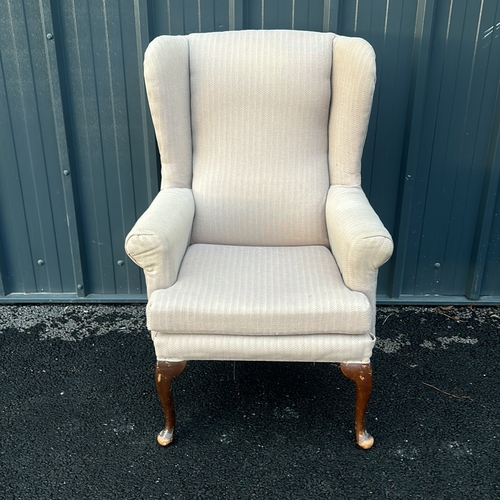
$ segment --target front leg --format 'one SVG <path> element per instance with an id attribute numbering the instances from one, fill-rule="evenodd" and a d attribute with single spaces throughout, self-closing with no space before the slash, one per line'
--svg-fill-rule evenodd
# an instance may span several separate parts
<path id="1" fill-rule="evenodd" d="M 354 381 L 356 386 L 356 399 L 355 422 L 356 439 L 359 446 L 364 449 L 370 449 L 374 442 L 374 438 L 366 431 L 365 424 L 365 420 L 368 403 L 371 395 L 373 379 L 371 365 L 370 363 L 366 364 L 356 363 L 352 364 L 348 363 L 340 363 L 341 372 L 348 378 Z"/>
<path id="2" fill-rule="evenodd" d="M 183 371 L 186 365 L 186 361 L 174 362 L 162 361 L 158 361 L 156 367 L 155 378 L 157 391 L 164 411 L 165 421 L 165 427 L 157 436 L 158 443 L 162 446 L 166 446 L 172 442 L 175 428 L 175 412 L 171 386 L 172 380 Z"/>

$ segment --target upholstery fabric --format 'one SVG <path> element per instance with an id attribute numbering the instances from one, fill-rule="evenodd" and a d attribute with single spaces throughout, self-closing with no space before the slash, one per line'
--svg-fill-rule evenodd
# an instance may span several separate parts
<path id="1" fill-rule="evenodd" d="M 369 203 L 361 187 L 331 186 L 328 194 L 326 208 L 326 218 L 331 249 L 339 266 L 344 283 L 351 289 L 364 293 L 368 298 L 372 307 L 372 325 L 370 331 L 375 331 L 375 311 L 378 268 L 390 258 L 393 248 L 392 238 Z"/>
<path id="2" fill-rule="evenodd" d="M 224 360 L 247 361 L 296 361 L 348 363 L 368 363 L 376 340 L 372 334 L 354 335 L 325 334 L 309 335 L 281 335 L 277 336 L 247 335 L 165 334 L 167 333 L 151 332 L 152 338 L 154 343 L 155 353 L 158 360 L 172 361 L 189 360 Z"/>
<path id="3" fill-rule="evenodd" d="M 332 186 L 329 191 L 327 202 L 326 216 L 331 246 L 342 272 L 344 282 L 352 289 L 366 291 L 372 287 L 372 281 L 365 278 L 371 273 L 376 270 L 390 258 L 393 246 L 392 238 L 371 206 L 366 196 L 360 187 Z"/>
<path id="4" fill-rule="evenodd" d="M 332 50 L 333 34 L 279 30 L 273 31 L 248 31 L 188 35 L 189 46 L 193 145 L 193 192 L 196 204 L 192 242 L 243 245 L 328 245 L 324 212 L 326 196 L 329 185 L 328 164 L 328 119 L 331 94 Z"/>
<path id="5" fill-rule="evenodd" d="M 376 79 L 375 55 L 371 44 L 360 38 L 336 36 L 333 41 L 332 95 L 330 109 L 329 132 L 329 161 L 330 185 L 361 185 L 361 159 L 368 127 Z"/>
<path id="6" fill-rule="evenodd" d="M 190 188 L 192 177 L 192 153 L 189 66 L 189 54 L 188 39 L 184 37 L 159 36 L 148 47 L 145 53 L 144 64 L 144 75 L 150 109 L 155 130 L 160 154 L 162 169 L 161 189 L 172 187 Z"/>
<path id="7" fill-rule="evenodd" d="M 146 50 L 144 68 L 147 92 L 162 162 L 162 190 L 128 235 L 125 250 L 145 272 L 148 295 L 147 318 L 158 360 L 220 359 L 294 361 L 369 362 L 375 340 L 375 301 L 378 268 L 392 255 L 392 240 L 360 188 L 361 157 L 367 130 L 375 81 L 375 58 L 372 47 L 363 40 L 326 33 L 260 30 L 157 37 Z"/>
<path id="8" fill-rule="evenodd" d="M 189 241 L 194 213 L 194 200 L 190 189 L 182 188 L 163 189 L 156 197 L 151 205 L 136 223 L 126 238 L 125 247 L 127 253 L 132 260 L 144 270 L 146 281 L 148 296 L 156 290 L 170 287 L 177 279 L 177 275 Z"/>
<path id="9" fill-rule="evenodd" d="M 365 294 L 349 290 L 345 285 L 331 252 L 325 247 L 318 246 L 300 247 L 252 247 L 196 244 L 189 247 L 184 258 L 176 283 L 168 288 L 155 291 L 150 297 L 147 308 L 148 329 L 156 332 L 200 334 L 279 335 L 335 333 L 350 334 L 369 333 L 371 324 L 371 306 Z"/>

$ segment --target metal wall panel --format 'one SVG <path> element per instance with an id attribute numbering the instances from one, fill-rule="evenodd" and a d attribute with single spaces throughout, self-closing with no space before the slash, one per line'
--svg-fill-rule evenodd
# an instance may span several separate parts
<path id="1" fill-rule="evenodd" d="M 500 72 L 500 42 L 497 23 L 500 13 L 497 2 L 438 1 L 433 8 L 431 40 L 426 71 L 425 92 L 422 99 L 416 103 L 421 120 L 419 133 L 413 133 L 409 139 L 413 146 L 412 157 L 407 160 L 407 184 L 411 185 L 403 194 L 403 204 L 407 203 L 406 217 L 399 226 L 405 225 L 406 242 L 398 232 L 398 252 L 405 252 L 391 264 L 401 266 L 404 274 L 394 295 L 405 294 L 409 296 L 465 296 L 475 300 L 485 293 L 471 287 L 471 283 L 484 273 L 486 267 L 477 260 L 478 253 L 485 253 L 481 247 L 490 239 L 491 224 L 483 224 L 485 217 L 491 219 L 498 187 L 498 165 L 490 164 L 493 152 L 498 150 L 498 136 L 492 132 L 500 110 L 497 95 Z M 495 296 L 499 294 L 500 284 L 497 277 Z"/>
<path id="2" fill-rule="evenodd" d="M 78 210 L 81 217 L 81 237 L 85 258 L 85 293 L 105 295 L 114 294 L 144 293 L 140 272 L 126 257 L 123 247 L 125 237 L 133 220 L 141 214 L 158 188 L 155 151 L 152 146 L 152 134 L 148 120 L 142 86 L 142 56 L 141 31 L 148 28 L 141 23 L 141 5 L 130 2 L 104 2 L 100 0 L 60 2 L 57 10 L 59 26 L 58 34 L 65 100 L 67 124 L 71 131 L 68 146 L 72 153 Z"/>
<path id="3" fill-rule="evenodd" d="M 1 151 L 0 174 L 0 233 L 2 285 L 4 295 L 18 291 L 24 293 L 61 293 L 74 291 L 75 279 L 80 275 L 78 247 L 68 221 L 74 220 L 74 209 L 71 204 L 71 181 L 63 173 L 67 166 L 67 157 L 65 149 L 65 135 L 60 108 L 57 67 L 53 44 L 47 37 L 51 27 L 42 2 L 27 1 L 3 3 L 0 19 L 0 147 Z"/>
<path id="4" fill-rule="evenodd" d="M 366 38 L 376 49 L 378 81 L 363 160 L 363 186 L 375 208 L 395 238 L 395 255 L 379 274 L 379 298 L 381 302 L 465 302 L 500 303 L 500 150 L 500 5 L 494 0 L 293 0 L 0 0 L 0 301 L 91 300 L 109 301 L 144 300 L 145 288 L 140 270 L 124 256 L 123 242 L 127 232 L 158 191 L 158 158 L 142 80 L 142 55 L 149 41 L 157 35 L 244 29 L 296 29 L 334 32 Z"/>
<path id="5" fill-rule="evenodd" d="M 408 246 L 419 250 L 410 253 L 406 261 L 406 275 L 403 285 L 403 294 L 439 294 L 458 295 L 464 293 L 468 277 L 475 230 L 482 195 L 491 130 L 495 109 L 494 105 L 500 71 L 500 57 L 491 50 L 494 43 L 490 38 L 482 38 L 496 16 L 497 2 L 484 3 L 481 7 L 480 2 L 438 2 L 435 17 L 435 36 L 430 58 L 427 95 L 424 105 L 423 129 L 420 141 L 420 151 L 415 182 L 418 190 L 414 202 L 410 224 L 413 229 Z"/>

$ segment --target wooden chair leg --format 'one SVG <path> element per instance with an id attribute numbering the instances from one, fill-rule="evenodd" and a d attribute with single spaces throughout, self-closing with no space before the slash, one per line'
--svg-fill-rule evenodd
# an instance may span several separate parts
<path id="1" fill-rule="evenodd" d="M 341 363 L 340 367 L 343 374 L 348 378 L 354 381 L 356 386 L 356 399 L 355 422 L 356 439 L 359 446 L 364 449 L 370 449 L 374 442 L 374 438 L 366 431 L 365 424 L 366 413 L 372 390 L 372 371 L 371 364 L 359 364 Z"/>
<path id="2" fill-rule="evenodd" d="M 157 436 L 158 443 L 162 446 L 166 446 L 172 442 L 175 428 L 175 412 L 171 386 L 173 379 L 183 371 L 186 365 L 186 361 L 176 362 L 158 361 L 156 367 L 155 378 L 157 391 L 164 411 L 165 419 L 165 427 Z"/>

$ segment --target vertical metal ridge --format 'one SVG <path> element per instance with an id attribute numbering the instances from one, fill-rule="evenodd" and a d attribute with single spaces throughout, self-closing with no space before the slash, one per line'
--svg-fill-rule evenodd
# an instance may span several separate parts
<path id="1" fill-rule="evenodd" d="M 373 143 L 374 143 L 374 153 L 372 157 L 370 176 L 367 192 L 369 199 L 371 195 L 371 188 L 373 184 L 373 180 L 377 173 L 374 167 L 375 157 L 375 148 L 378 143 L 377 139 L 382 129 L 377 120 L 375 127 Z M 385 56 L 387 44 L 387 35 L 389 11 L 390 0 L 385 0 L 385 8 L 383 32 L 383 53 Z M 379 110 L 382 97 L 382 93 L 380 89 L 377 89 L 374 98 L 372 108 L 375 110 Z M 377 75 L 383 75 L 384 71 L 384 57 L 380 57 L 377 62 Z M 366 179 L 364 184 L 366 186 Z M 395 66 L 397 67 L 397 61 Z"/>
<path id="2" fill-rule="evenodd" d="M 354 33 L 357 33 L 358 18 L 359 8 L 359 0 L 355 0 L 355 9 L 354 28 Z"/>
<path id="3" fill-rule="evenodd" d="M 101 250 L 100 233 L 97 217 L 97 210 L 95 182 L 93 169 L 89 169 L 89 173 L 90 183 L 92 187 L 91 191 L 92 195 L 92 207 L 94 212 L 93 223 L 97 237 L 96 246 L 98 257 L 99 275 L 95 277 L 99 280 L 101 287 L 101 291 L 104 287 L 102 278 L 104 274 L 103 269 L 103 259 Z M 93 71 L 92 76 L 93 84 L 93 88 L 95 95 L 95 102 L 96 114 L 98 117 L 100 113 L 97 83 L 95 77 L 95 71 L 96 67 L 94 54 L 91 15 L 88 0 L 85 0 L 87 5 L 86 13 L 90 36 L 89 39 L 90 48 L 89 53 L 91 58 Z M 104 164 L 102 148 L 102 132 L 99 120 L 98 122 L 99 132 L 99 137 L 100 155 L 102 163 Z M 89 136 L 87 135 L 86 147 L 88 160 L 92 159 L 91 148 L 91 141 Z M 83 82 L 83 67 L 80 59 L 78 69 L 82 79 L 82 87 L 81 85 L 82 97 L 85 93 Z M 106 199 L 106 208 L 109 215 L 109 209 L 108 202 Z M 86 130 L 89 126 L 89 120 L 86 119 Z M 75 32 L 78 33 L 76 23 L 75 24 Z M 105 173 L 103 172 L 104 182 L 105 180 Z M 78 40 L 78 47 L 80 47 L 80 43 Z M 84 116 L 87 118 L 87 112 Z M 89 165 L 92 163 L 89 161 Z"/>
<path id="4" fill-rule="evenodd" d="M 475 75 L 475 71 L 477 51 L 479 41 L 481 22 L 484 4 L 484 0 L 481 0 L 481 5 L 479 11 L 478 19 L 477 23 L 476 34 L 474 41 L 474 47 L 472 57 L 471 66 L 471 70 L 469 77 L 467 92 L 466 103 L 465 107 L 466 111 L 463 123 L 462 131 L 461 136 L 463 137 L 465 133 L 467 122 L 470 112 L 470 104 L 473 82 Z M 484 85 L 483 85 L 481 97 L 481 105 L 484 98 Z M 464 144 L 462 141 L 461 146 L 461 151 L 463 151 Z M 478 131 L 476 127 L 476 138 Z M 474 157 L 474 151 L 472 156 Z M 480 108 L 483 106 L 479 106 Z"/>
<path id="5" fill-rule="evenodd" d="M 387 37 L 388 23 L 390 4 L 390 0 L 386 0 L 385 2 L 386 4 L 384 22 L 384 27 L 383 31 L 384 37 L 384 45 Z M 401 22 L 399 27 L 400 29 L 400 34 L 401 32 Z"/>
<path id="6" fill-rule="evenodd" d="M 198 26 L 198 32 L 201 33 L 202 31 L 201 12 L 201 0 L 198 0 L 197 8 Z"/>
<path id="7" fill-rule="evenodd" d="M 471 161 L 463 162 L 468 150 L 466 131 L 472 119 L 478 124 L 480 117 L 484 95 L 485 85 L 482 85 L 482 89 L 476 88 L 475 93 L 480 92 L 479 105 L 475 104 L 471 110 L 471 95 L 473 91 L 473 83 L 477 73 L 476 66 L 477 49 L 484 1 L 481 0 L 476 23 L 472 52 L 469 53 L 469 43 L 463 51 L 463 36 L 460 45 L 458 61 L 456 68 L 457 74 L 454 87 L 454 96 L 458 95 L 459 99 L 454 98 L 453 106 L 450 115 L 450 121 L 456 123 L 456 127 L 450 126 L 446 147 L 446 164 L 452 164 L 454 155 L 458 155 L 458 160 L 455 166 L 452 192 L 450 196 L 449 217 L 449 226 L 443 244 L 443 262 L 451 262 L 446 256 L 458 254 L 469 236 L 467 229 L 458 231 L 454 228 L 456 220 L 465 221 L 468 213 L 473 213 L 475 201 L 471 196 L 470 187 L 474 181 L 474 165 L 475 151 L 477 144 L 477 125 L 476 128 L 476 139 L 471 152 Z M 461 279 L 457 266 L 444 266 L 440 278 L 440 283 L 442 287 L 450 288 Z M 467 82 L 460 89 L 459 85 L 464 79 L 458 77 L 461 61 L 465 61 L 470 69 Z M 466 20 L 472 18 L 468 8 L 463 11 L 462 34 L 466 28 Z M 454 138 L 458 138 L 460 142 L 457 150 L 450 142 Z M 460 113 L 461 121 L 453 120 L 461 106 L 464 114 Z M 455 133 L 452 138 L 453 128 Z M 475 9 L 472 14 L 476 15 Z"/>
<path id="8" fill-rule="evenodd" d="M 4 238 L 2 234 L 2 228 L 1 224 L 2 220 L 2 214 L 0 210 L 0 297 L 4 297 L 10 293 L 10 288 L 8 268 L 4 248 Z M 2 95 L 2 89 L 5 96 L 6 106 L 8 106 L 6 85 L 3 67 L 2 52 L 0 49 L 0 80 L 2 83 L 2 88 L 0 88 L 0 98 Z M 8 119 L 10 123 L 10 128 L 12 131 L 12 125 L 11 121 L 10 110 L 8 110 Z M 2 165 L 0 162 L 0 174 L 2 170 Z"/>
<path id="9" fill-rule="evenodd" d="M 39 240 L 42 250 L 42 260 L 46 260 L 49 253 L 46 246 L 46 236 L 43 230 L 42 213 L 41 205 L 38 190 L 39 186 L 36 179 L 35 166 L 35 160 L 33 156 L 33 143 L 32 136 L 29 132 L 28 128 L 29 118 L 27 111 L 27 104 L 25 100 L 25 92 L 22 93 L 21 101 L 23 104 L 23 111 L 26 135 L 25 139 L 28 144 L 29 160 L 29 166 L 31 175 L 31 179 L 33 183 L 33 192 L 35 199 L 38 228 L 40 240 Z M 33 93 L 34 109 L 39 128 L 41 129 L 41 125 L 36 87 L 36 82 L 33 80 Z M 30 36 L 27 29 L 26 38 L 29 54 L 29 63 L 33 74 L 33 53 L 31 49 Z M 43 145 L 40 140 L 39 146 L 41 150 L 43 161 L 43 173 L 48 185 L 46 164 L 47 162 Z M 54 218 L 54 213 L 49 199 L 48 202 L 49 214 L 52 222 Z M 45 291 L 40 289 L 40 281 L 35 271 L 35 279 L 37 291 Z M 50 274 L 46 271 L 47 267 L 45 266 L 44 271 L 38 274 L 45 274 L 50 288 Z M 28 22 L 26 11 L 26 7 L 23 1 L 22 7 L 27 28 Z"/>
<path id="10" fill-rule="evenodd" d="M 135 21 L 136 31 L 139 35 L 136 40 L 139 73 L 138 78 L 140 82 L 139 89 L 140 106 L 142 113 L 141 117 L 142 125 L 142 132 L 144 140 L 144 148 L 146 169 L 147 185 L 147 198 L 150 203 L 154 196 L 153 187 L 158 188 L 158 181 L 152 179 L 150 173 L 150 166 L 154 164 L 156 167 L 156 159 L 150 146 L 153 141 L 149 141 L 149 137 L 154 136 L 152 125 L 149 115 L 149 111 L 144 83 L 143 82 L 143 54 L 151 37 L 149 30 L 145 33 L 144 25 L 148 26 L 149 16 L 149 10 L 141 15 L 142 10 L 137 2 L 135 5 Z M 137 216 L 137 202 L 134 196 L 135 209 Z M 132 168 L 132 175 L 135 173 Z M 133 184 L 135 188 L 135 182 Z"/>
<path id="11" fill-rule="evenodd" d="M 418 0 L 417 4 L 412 55 L 412 72 L 410 80 L 409 99 L 407 111 L 408 120 L 405 132 L 402 157 L 402 163 L 403 169 L 401 170 L 396 211 L 400 216 L 396 219 L 393 237 L 395 242 L 394 255 L 390 262 L 390 280 L 388 284 L 389 294 L 391 298 L 399 298 L 403 291 L 403 284 L 408 253 L 410 226 L 414 197 L 422 130 L 424 123 L 424 109 L 423 105 L 427 91 L 427 87 L 435 11 L 435 0 Z"/>
<path id="12" fill-rule="evenodd" d="M 19 193 L 21 197 L 23 209 L 23 219 L 26 229 L 26 237 L 28 245 L 27 249 L 30 255 L 30 259 L 29 264 L 25 262 L 21 265 L 25 269 L 27 267 L 31 269 L 31 280 L 23 272 L 23 284 L 26 285 L 26 281 L 31 281 L 35 292 L 38 288 L 38 281 L 36 275 L 32 250 L 32 237 L 30 230 L 31 225 L 26 213 L 27 199 L 25 195 L 25 189 L 23 185 L 21 171 L 19 170 L 20 160 L 17 142 L 14 137 L 13 143 L 16 157 L 16 167 L 18 174 L 19 184 Z M 20 59 L 16 32 L 13 19 L 13 15 L 10 3 L 8 3 L 11 32 L 13 43 L 13 47 L 15 55 L 13 64 L 17 81 L 22 82 L 21 76 Z M 25 138 L 28 144 L 27 150 L 29 157 L 30 170 L 32 179 L 34 174 L 33 169 L 33 159 L 30 146 L 31 136 L 28 131 L 27 126 L 27 116 L 25 98 L 25 93 L 21 89 L 20 85 L 19 100 L 21 104 L 23 117 L 22 121 L 25 134 Z M 24 29 L 27 38 L 27 24 L 26 12 L 24 8 L 24 3 L 21 6 L 25 24 Z M 38 227 L 40 230 L 40 214 L 38 217 Z M 28 54 L 31 60 L 31 53 Z M 11 119 L 12 124 L 12 114 Z"/>
<path id="13" fill-rule="evenodd" d="M 342 24 L 343 2 L 345 0 L 332 0 L 333 4 L 330 9 L 329 30 L 339 34 L 342 29 Z"/>
<path id="14" fill-rule="evenodd" d="M 126 132 L 127 147 L 122 150 L 124 161 L 120 162 L 120 150 L 118 147 L 118 139 L 116 142 L 116 152 L 118 165 L 124 164 L 123 168 L 118 167 L 118 176 L 120 188 L 120 200 L 122 232 L 123 242 L 130 228 L 126 225 L 134 221 L 129 221 L 131 211 L 134 215 L 137 215 L 134 182 L 134 177 L 132 144 L 131 129 L 129 83 L 127 80 L 124 38 L 124 33 L 123 26 L 125 13 L 122 6 L 118 5 L 118 13 L 120 21 L 120 41 L 121 57 L 120 62 L 121 66 L 120 71 L 120 76 L 123 81 L 124 117 Z M 115 292 L 124 287 L 122 282 L 126 281 L 129 289 L 132 276 L 130 265 L 120 266 L 114 273 L 115 281 Z M 113 247 L 113 268 L 120 261 L 126 262 L 124 248 L 123 244 L 118 244 L 117 248 Z M 140 31 L 137 31 L 137 17 L 139 14 L 134 4 L 133 15 L 136 42 L 141 39 Z M 132 198 L 131 202 L 127 203 L 123 196 L 127 193 L 132 192 Z M 131 210 L 127 208 L 131 203 L 133 207 Z M 132 180 L 127 183 L 127 176 Z M 126 277 L 126 280 L 122 277 L 124 273 Z M 138 67 L 143 67 L 140 63 Z M 148 171 L 147 164 L 145 170 Z M 138 53 L 142 53 L 141 49 Z M 144 150 L 146 153 L 146 146 Z"/>
<path id="15" fill-rule="evenodd" d="M 480 298 L 486 265 L 488 246 L 492 233 L 495 214 L 495 207 L 500 189 L 500 86 L 499 84 L 496 103 L 496 113 L 489 148 L 487 166 L 487 172 L 484 179 L 481 200 L 481 204 L 477 219 L 476 232 L 474 239 L 475 243 L 472 250 L 470 271 L 468 276 L 465 293 L 468 298 L 472 300 L 477 300 Z"/>
<path id="16" fill-rule="evenodd" d="M 57 152 L 60 163 L 59 167 L 61 171 L 69 169 L 71 174 L 70 163 L 68 153 L 68 145 L 64 121 L 59 72 L 55 51 L 55 47 L 47 47 L 46 54 L 46 61 L 48 72 L 48 82 L 52 101 L 54 105 L 53 113 L 55 129 L 55 135 L 57 146 Z M 80 248 L 81 242 L 76 214 L 75 198 L 73 194 L 73 176 L 62 181 L 63 189 L 64 203 L 66 211 L 70 249 L 72 261 L 75 292 L 80 296 L 85 296 L 83 266 Z M 50 6 L 47 0 L 40 0 L 41 9 L 42 25 L 46 32 L 54 32 L 54 27 L 52 20 Z"/>
<path id="17" fill-rule="evenodd" d="M 236 17 L 235 0 L 228 0 L 228 16 L 229 20 L 228 27 L 229 30 L 235 30 L 236 22 Z M 201 20 L 200 22 L 200 33 L 201 31 Z"/>
<path id="18" fill-rule="evenodd" d="M 17 173 L 16 178 L 16 186 L 9 185 L 7 190 L 8 206 L 8 213 L 6 217 L 10 216 L 11 221 L 15 221 L 15 217 L 13 213 L 14 205 L 12 198 L 12 191 L 18 190 L 19 198 L 23 207 L 23 215 L 22 220 L 24 240 L 21 244 L 20 239 L 21 230 L 16 220 L 16 229 L 12 231 L 8 238 L 2 239 L 2 243 L 5 241 L 15 241 L 15 246 L 14 250 L 10 252 L 11 258 L 16 260 L 17 268 L 21 275 L 19 279 L 23 281 L 23 289 L 27 291 L 31 291 L 35 290 L 34 272 L 28 226 L 24 208 L 25 204 L 20 178 L 18 154 L 14 138 L 12 115 L 8 94 L 6 79 L 4 77 L 4 85 L 6 101 L 7 114 L 10 125 L 12 148 L 15 159 L 14 165 Z M 29 255 L 27 262 L 22 260 L 22 252 L 27 252 Z M 0 60 L 2 73 L 5 75 L 0 50 Z M 26 283 L 30 281 L 26 272 L 20 272 L 29 269 L 29 274 L 31 278 L 31 284 Z M 4 291 L 8 288 L 4 284 Z M 2 139 L 6 138 L 3 135 Z"/>
<path id="19" fill-rule="evenodd" d="M 115 86 L 114 82 L 115 80 L 113 72 L 112 63 L 113 58 L 111 57 L 110 40 L 106 0 L 104 0 L 104 34 L 106 49 L 107 65 L 107 69 L 111 102 L 111 110 L 113 126 L 114 152 L 114 160 L 116 163 L 116 171 L 118 186 L 118 195 L 120 206 L 120 218 L 123 240 L 126 235 L 125 221 L 124 217 L 125 215 L 123 193 L 124 188 L 121 175 L 122 165 L 117 133 L 117 125 L 116 100 L 114 90 Z M 115 293 L 118 289 L 117 278 L 117 273 L 115 268 L 116 252 L 111 230 L 112 224 L 110 213 L 109 204 L 108 205 L 108 220 L 110 231 L 110 236 L 111 256 L 112 260 L 110 268 L 112 269 L 113 278 Z M 119 23 L 121 51 L 122 55 L 121 62 L 124 68 L 123 47 L 121 37 L 121 23 Z M 109 184 L 107 177 L 105 164 L 104 173 L 107 194 Z M 116 5 L 119 19 L 121 18 L 120 1 Z M 126 95 L 126 87 L 124 84 L 124 91 Z M 127 118 L 127 124 L 126 129 L 129 130 Z M 125 81 L 124 75 L 122 74 L 123 80 Z"/>
<path id="20" fill-rule="evenodd" d="M 486 271 L 489 243 L 493 233 L 493 224 L 495 217 L 495 209 L 500 189 L 500 84 L 497 83 L 497 89 L 490 137 L 488 143 L 488 147 L 482 191 L 481 195 L 471 256 L 470 270 L 467 279 L 465 295 L 472 300 L 479 300 L 481 293 Z M 488 66 L 491 62 L 491 54 L 495 40 L 492 38 L 488 52 Z M 496 20 L 500 10 L 500 5 L 497 3 L 494 19 Z M 479 30 L 480 22 L 478 22 L 478 31 L 477 38 L 479 41 Z M 484 86 L 483 88 L 482 102 L 484 99 Z M 500 24 L 493 25 L 493 30 Z M 500 47 L 500 40 L 496 45 Z M 488 28 L 486 32 L 492 33 Z M 487 38 L 483 36 L 481 40 Z"/>
<path id="21" fill-rule="evenodd" d="M 482 86 L 481 96 L 479 100 L 479 106 L 474 106 L 474 110 L 471 110 L 471 96 L 473 89 L 473 83 L 476 73 L 476 59 L 484 0 L 481 0 L 481 4 L 479 10 L 472 54 L 470 65 L 471 70 L 467 84 L 463 120 L 459 136 L 461 140 L 459 148 L 459 161 L 457 167 L 457 175 L 455 178 L 452 203 L 452 213 L 461 212 L 465 212 L 471 210 L 470 201 L 470 196 L 464 201 L 457 192 L 459 189 L 459 181 L 458 170 L 468 168 L 468 180 L 467 184 L 470 185 L 473 175 L 473 167 L 477 140 L 478 128 L 475 127 L 476 131 L 475 134 L 476 140 L 472 149 L 471 162 L 469 167 L 463 166 L 464 150 L 466 146 L 466 131 L 472 115 L 476 114 L 479 122 L 484 97 L 485 85 Z M 447 256 L 450 252 L 455 253 L 460 245 L 463 238 L 463 232 L 453 238 L 452 234 L 448 233 L 446 238 L 445 247 L 445 251 Z M 467 10 L 464 15 L 464 21 L 467 14 Z M 445 255 L 444 261 L 447 260 Z"/>
<path id="22" fill-rule="evenodd" d="M 74 50 L 71 54 L 71 66 L 68 73 L 71 77 L 73 88 L 72 112 L 74 123 L 76 165 L 80 187 L 85 240 L 84 244 L 88 273 L 86 277 L 88 287 L 87 294 L 105 289 L 104 282 L 105 273 L 103 250 L 104 240 L 110 236 L 109 209 L 107 199 L 98 198 L 107 192 L 106 179 L 102 170 L 105 160 L 103 153 L 103 137 L 101 121 L 102 110 L 96 73 L 97 64 L 95 59 L 94 38 L 96 28 L 92 26 L 92 16 L 88 2 L 78 2 L 78 8 L 74 2 L 71 8 L 66 10 L 69 14 L 68 20 L 71 24 L 70 37 Z M 103 210 L 98 210 L 100 203 L 105 209 L 104 217 L 108 219 L 107 230 L 103 232 L 101 223 Z M 88 38 L 81 34 L 85 27 L 88 29 Z M 104 175 L 101 182 L 95 178 L 100 174 Z M 86 59 L 86 67 L 82 58 L 84 52 Z"/>
<path id="23" fill-rule="evenodd" d="M 143 79 L 143 54 L 152 35 L 149 30 L 150 14 L 147 4 L 138 0 L 134 0 L 134 11 L 135 43 L 137 60 L 138 100 L 138 106 L 140 110 L 140 128 L 143 146 L 144 172 L 144 177 L 146 204 L 151 202 L 158 187 L 157 181 L 153 182 L 151 175 L 151 166 L 156 171 L 157 167 L 154 152 L 151 147 L 150 135 L 154 136 L 148 113 L 147 99 Z M 126 265 L 127 287 L 128 293 L 135 293 L 139 291 L 145 294 L 144 276 L 129 260 L 125 259 Z M 139 211 L 139 200 L 140 194 L 144 199 L 144 191 L 139 190 L 138 181 L 134 167 L 133 153 L 130 150 L 131 164 L 130 172 L 133 196 L 132 200 L 135 219 L 142 215 Z M 129 125 L 129 148 L 132 149 L 131 130 Z M 128 105 L 127 107 L 127 121 L 131 123 Z M 126 85 L 127 101 L 129 103 L 128 90 Z M 130 229 L 135 221 L 129 221 Z M 157 189 L 152 188 L 154 183 Z"/>
<path id="24" fill-rule="evenodd" d="M 79 165 L 74 138 L 77 129 L 76 124 L 71 123 L 70 130 L 72 134 L 71 141 L 73 148 L 72 168 L 75 174 L 71 176 L 71 183 L 74 190 L 73 202 L 75 222 L 78 234 L 74 237 L 78 239 L 78 245 L 80 257 L 80 270 L 77 277 L 76 284 L 77 288 L 76 292 L 78 296 L 87 296 L 89 292 L 90 284 L 92 277 L 89 271 L 89 249 L 85 242 L 84 215 L 82 212 L 81 194 L 78 190 Z M 77 84 L 81 93 L 83 93 L 84 85 L 82 71 L 82 61 L 80 55 L 80 50 L 76 50 L 75 59 L 70 59 L 75 63 Z M 80 46 L 79 35 L 76 18 L 76 10 L 74 0 L 71 0 L 72 7 L 69 9 L 72 14 L 69 19 L 73 29 L 74 37 L 74 42 L 77 48 Z M 79 118 L 83 123 L 83 131 L 79 131 L 85 138 L 85 142 L 89 144 L 88 125 L 86 108 L 84 105 Z M 76 107 L 68 96 L 67 107 L 68 105 L 68 121 L 72 122 L 73 116 L 76 111 Z M 70 85 L 70 81 L 69 69 L 67 63 L 63 66 L 65 83 L 68 88 Z M 61 26 L 61 37 L 62 35 L 62 25 L 64 21 L 60 20 Z M 69 60 L 66 54 L 65 61 Z M 63 15 L 60 10 L 59 16 Z"/>
<path id="25" fill-rule="evenodd" d="M 3 245 L 0 240 L 0 297 L 4 297 L 10 293 L 10 285 L 9 281 L 7 264 L 5 258 Z"/>
<path id="26" fill-rule="evenodd" d="M 443 108 L 447 105 L 445 101 L 451 98 L 451 106 L 453 107 L 454 96 L 456 95 L 456 79 L 454 82 L 452 91 L 444 86 L 448 74 L 445 67 L 452 62 L 448 56 L 450 48 L 450 33 L 452 25 L 452 18 L 454 5 L 452 0 L 450 0 L 448 10 L 446 30 L 444 40 L 444 48 L 440 68 L 438 98 L 438 105 L 432 121 L 432 141 L 430 146 L 429 167 L 427 171 L 425 195 L 424 199 L 429 200 L 431 191 L 435 187 L 431 181 L 432 180 L 433 170 L 432 166 L 436 163 L 436 154 L 443 154 L 446 159 L 448 149 L 448 145 L 450 138 L 450 127 L 451 117 L 444 113 Z M 431 280 L 440 288 L 441 281 L 431 277 L 433 271 L 430 267 L 430 260 L 436 261 L 441 262 L 442 256 L 435 253 L 426 259 L 426 245 L 436 244 L 436 241 L 429 241 L 425 237 L 425 233 L 426 229 L 429 224 L 435 224 L 435 218 L 437 217 L 439 226 L 439 218 L 443 216 L 442 210 L 437 214 L 430 214 L 431 207 L 429 203 L 425 203 L 423 210 L 423 215 L 418 231 L 423 237 L 418 249 L 417 256 L 417 273 L 419 278 L 415 280 L 414 289 L 414 293 L 421 293 L 424 288 L 428 287 L 433 293 L 437 293 L 430 285 Z M 436 149 L 436 142 L 441 122 L 445 119 L 448 123 L 446 135 L 446 145 L 440 148 Z M 442 274 L 442 268 L 438 268 L 437 275 Z M 448 237 L 449 227 L 446 230 L 446 238 Z"/>
<path id="27" fill-rule="evenodd" d="M 168 23 L 168 34 L 170 35 L 172 34 L 171 19 L 171 4 L 170 0 L 167 0 L 167 5 Z"/>
<path id="28" fill-rule="evenodd" d="M 0 264 L 1 292 L 4 296 L 10 293 L 10 281 L 8 277 L 9 272 L 3 244 L 6 239 L 2 238 L 0 242 Z M 0 49 L 0 74 L 2 78 L 5 97 L 5 102 L 8 119 L 10 126 L 10 130 L 13 131 L 12 115 L 9 102 L 7 85 L 2 55 L 2 51 Z M 30 257 L 28 265 L 22 263 L 20 252 L 12 252 L 13 257 L 17 260 L 19 269 L 30 267 L 33 275 L 32 260 Z M 14 162 L 17 173 L 17 178 L 20 179 L 19 170 L 19 163 L 13 135 L 11 132 L 13 150 L 16 161 Z M 13 204 L 11 200 L 12 187 L 10 185 L 7 191 L 8 203 L 10 215 L 12 215 Z M 22 248 L 21 244 L 18 242 L 20 229 L 18 228 L 11 237 L 16 243 L 16 248 Z M 29 236 L 28 229 L 26 225 L 26 217 L 22 217 L 25 223 L 24 232 L 29 240 Z M 22 188 L 18 180 L 18 187 L 22 198 Z M 24 248 L 30 248 L 29 244 Z M 24 200 L 22 204 L 24 205 Z"/>
<path id="29" fill-rule="evenodd" d="M 323 5 L 323 32 L 329 32 L 330 30 L 330 16 L 331 4 L 331 0 L 324 0 Z"/>

